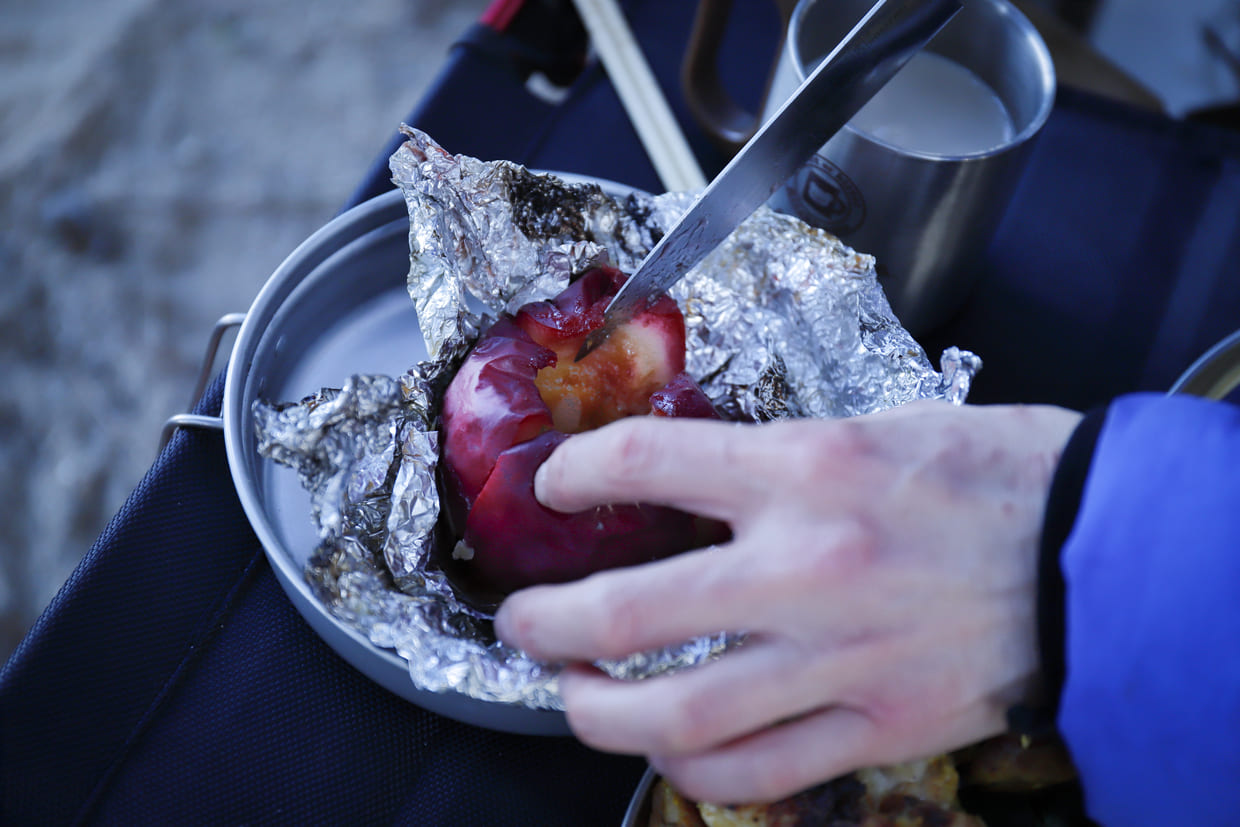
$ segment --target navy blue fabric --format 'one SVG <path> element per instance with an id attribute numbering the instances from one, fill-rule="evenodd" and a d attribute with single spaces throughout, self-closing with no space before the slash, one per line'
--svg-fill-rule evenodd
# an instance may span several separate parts
<path id="1" fill-rule="evenodd" d="M 922 341 L 933 355 L 950 343 L 976 351 L 986 363 L 970 399 L 980 402 L 1003 401 L 1051 402 L 1086 411 L 1128 391 L 1165 390 L 1204 350 L 1240 326 L 1240 134 L 1220 128 L 1172 120 L 1061 87 L 1056 107 L 1038 142 L 1015 199 L 981 267 L 977 289 L 957 317 Z"/>
<path id="2" fill-rule="evenodd" d="M 183 431 L 176 436 L 0 675 L 0 821 L 6 824 L 616 824 L 644 766 L 640 760 L 599 755 L 566 738 L 512 737 L 445 720 L 394 697 L 352 670 L 323 645 L 284 599 L 236 500 L 219 434 Z M 1013 206 L 985 262 L 980 287 L 957 319 L 925 339 L 929 351 L 951 343 L 976 350 L 988 363 L 972 395 L 976 401 L 1050 401 L 1085 408 L 1128 390 L 1164 386 L 1205 347 L 1240 324 L 1240 279 L 1234 277 L 1240 148 L 1233 134 L 1149 116 L 1079 94 L 1063 91 Z M 658 179 L 601 68 L 589 67 L 558 106 L 531 97 L 511 55 L 521 52 L 509 35 L 474 29 L 455 47 L 435 85 L 407 118 L 454 152 L 603 177 L 655 191 Z M 693 4 L 630 0 L 624 7 L 708 175 L 724 161 L 686 115 L 677 78 Z M 737 30 L 752 36 L 729 51 L 729 83 L 742 101 L 758 99 L 777 34 L 769 3 L 737 3 Z M 389 188 L 385 146 L 349 204 Z M 217 381 L 199 409 L 218 411 L 221 389 Z M 528 3 L 528 14 L 551 13 L 552 3 Z"/>
<path id="3" fill-rule="evenodd" d="M 161 714 L 164 702 L 180 677 L 194 668 L 196 652 L 228 613 L 243 576 L 262 556 L 233 490 L 219 435 L 184 431 L 177 434 L 0 673 L 0 738 L 4 821 L 13 824 L 67 824 L 83 813 L 117 773 L 146 726 Z"/>

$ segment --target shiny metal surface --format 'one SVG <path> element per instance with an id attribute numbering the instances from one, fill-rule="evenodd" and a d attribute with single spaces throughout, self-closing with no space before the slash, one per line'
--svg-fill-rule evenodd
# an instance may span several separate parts
<path id="1" fill-rule="evenodd" d="M 251 406 L 258 398 L 297 399 L 325 386 L 337 386 L 352 373 L 398 374 L 426 354 L 415 311 L 404 287 L 409 258 L 407 213 L 400 191 L 393 191 L 344 213 L 303 242 L 271 276 L 252 305 L 238 334 L 227 371 L 223 415 L 227 456 L 238 495 L 278 579 L 296 609 L 328 645 L 355 668 L 395 694 L 436 713 L 479 726 L 525 734 L 568 734 L 562 713 L 480 701 L 457 694 L 423 691 L 412 683 L 406 663 L 394 652 L 379 647 L 329 614 L 305 580 L 305 565 L 317 543 L 309 516 L 309 502 L 291 470 L 278 467 L 258 454 Z"/>
<path id="2" fill-rule="evenodd" d="M 961 9 L 959 0 L 878 0 L 850 30 L 842 32 L 836 47 L 797 88 L 708 186 L 680 220 L 654 248 L 608 306 L 605 325 L 588 337 L 578 359 L 600 344 L 618 324 L 632 316 L 650 297 L 667 290 L 759 207 L 832 135 L 836 133 L 873 95 Z"/>
<path id="3" fill-rule="evenodd" d="M 1188 394 L 1216 400 L 1224 399 L 1240 385 L 1240 329 L 1219 341 L 1193 363 L 1176 381 L 1169 392 Z"/>
<path id="4" fill-rule="evenodd" d="M 650 820 L 653 788 L 658 776 L 652 768 L 648 768 L 641 778 L 623 818 L 621 827 L 647 827 Z"/>
<path id="5" fill-rule="evenodd" d="M 837 234 L 849 245 L 878 257 L 882 284 L 902 324 L 916 335 L 935 327 L 959 307 L 974 283 L 978 262 L 1002 219 L 1033 142 L 1053 107 L 1056 80 L 1050 53 L 1034 26 L 1008 0 L 972 0 L 925 48 L 970 69 L 996 93 L 1013 121 L 1013 138 L 995 150 L 960 156 L 926 154 L 891 146 L 849 125 L 840 130 L 772 199 L 772 206 Z M 787 42 L 767 106 L 768 112 L 793 90 L 824 51 L 868 5 L 865 0 L 803 0 L 791 20 Z"/>

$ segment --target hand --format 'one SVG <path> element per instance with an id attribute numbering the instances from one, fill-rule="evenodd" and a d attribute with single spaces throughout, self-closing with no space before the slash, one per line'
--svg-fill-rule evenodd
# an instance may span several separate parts
<path id="1" fill-rule="evenodd" d="M 1043 509 L 1054 466 L 1080 415 L 1053 407 L 958 407 L 939 402 L 919 402 L 872 416 L 753 425 L 632 418 L 569 439 L 539 468 L 535 493 L 547 506 L 567 512 L 610 502 L 646 501 L 670 505 L 728 522 L 734 532 L 731 542 L 650 564 L 600 573 L 575 583 L 531 588 L 510 596 L 495 618 L 499 636 L 537 658 L 568 663 L 560 683 L 570 725 L 581 740 L 599 749 L 644 755 L 689 798 L 719 802 L 772 800 L 855 769 L 933 755 L 1003 731 L 1005 709 L 1028 694 L 1038 668 L 1035 623 L 1036 559 Z M 616 681 L 584 665 L 724 630 L 749 632 L 743 647 L 699 668 L 637 682 Z"/>

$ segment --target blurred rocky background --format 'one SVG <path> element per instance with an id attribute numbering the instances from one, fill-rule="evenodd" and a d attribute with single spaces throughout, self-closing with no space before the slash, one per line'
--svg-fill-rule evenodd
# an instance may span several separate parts
<path id="1" fill-rule="evenodd" d="M 245 311 L 269 274 L 300 241 L 336 213 L 440 69 L 452 43 L 480 14 L 487 0 L 91 0 L 0 0 L 0 482 L 0 663 L 4 660 L 156 457 L 161 427 L 167 416 L 187 410 L 213 323 L 225 313 Z"/>

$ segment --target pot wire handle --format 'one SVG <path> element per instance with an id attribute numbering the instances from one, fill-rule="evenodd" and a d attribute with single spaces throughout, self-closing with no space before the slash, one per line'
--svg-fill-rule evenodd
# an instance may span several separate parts
<path id="1" fill-rule="evenodd" d="M 213 369 L 223 337 L 228 331 L 241 325 L 247 316 L 243 313 L 230 313 L 219 318 L 213 327 L 205 354 L 189 405 L 192 408 L 202 396 L 211 378 Z M 219 431 L 223 430 L 223 417 L 180 413 L 169 417 L 163 425 L 159 445 L 161 451 L 167 444 L 178 427 L 189 427 Z"/>

